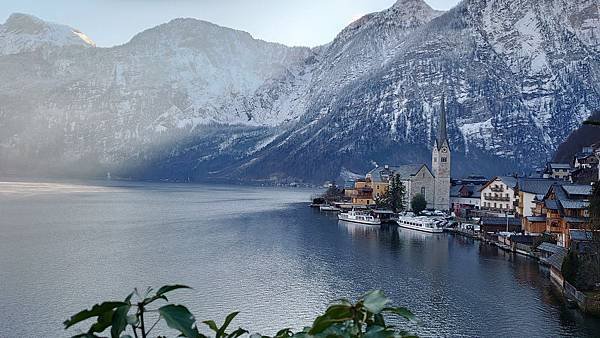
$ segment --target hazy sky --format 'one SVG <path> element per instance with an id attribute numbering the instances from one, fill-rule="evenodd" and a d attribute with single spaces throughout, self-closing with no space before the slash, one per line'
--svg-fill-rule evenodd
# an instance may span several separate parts
<path id="1" fill-rule="evenodd" d="M 0 0 L 0 22 L 4 22 L 11 13 L 18 12 L 32 14 L 46 20 L 70 25 L 79 29 L 90 37 L 100 46 L 111 46 L 128 42 L 136 33 L 178 17 L 191 17 L 209 21 L 223 26 L 247 31 L 257 38 L 291 45 L 314 46 L 330 42 L 340 30 L 352 21 L 367 13 L 381 10 L 392 6 L 397 0 Z M 450 9 L 460 0 L 426 0 L 434 9 Z"/>

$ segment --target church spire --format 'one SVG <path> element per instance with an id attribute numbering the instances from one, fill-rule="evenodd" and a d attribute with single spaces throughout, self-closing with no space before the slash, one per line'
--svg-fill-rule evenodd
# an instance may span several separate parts
<path id="1" fill-rule="evenodd" d="M 438 150 L 445 142 L 448 144 L 447 139 L 448 141 L 447 132 L 446 109 L 445 98 L 445 94 L 442 95 L 441 104 L 440 117 L 438 127 L 437 140 L 436 138 Z"/>

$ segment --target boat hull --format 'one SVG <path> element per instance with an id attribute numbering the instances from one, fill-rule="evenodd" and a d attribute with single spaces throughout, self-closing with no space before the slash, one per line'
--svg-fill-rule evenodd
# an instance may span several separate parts
<path id="1" fill-rule="evenodd" d="M 372 221 L 356 219 L 348 218 L 346 215 L 342 214 L 341 214 L 337 216 L 339 220 L 349 222 L 367 225 L 381 225 L 381 221 L 377 220 L 376 221 Z"/>
<path id="2" fill-rule="evenodd" d="M 433 228 L 414 226 L 409 224 L 405 224 L 398 221 L 396 221 L 396 222 L 400 227 L 413 230 L 429 233 L 443 233 L 444 230 L 441 228 Z"/>

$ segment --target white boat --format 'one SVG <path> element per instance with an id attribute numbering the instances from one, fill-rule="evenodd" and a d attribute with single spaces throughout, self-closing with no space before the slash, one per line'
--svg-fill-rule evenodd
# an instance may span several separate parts
<path id="1" fill-rule="evenodd" d="M 439 220 L 433 219 L 426 217 L 401 217 L 395 222 L 401 227 L 421 231 L 431 233 L 443 233 L 443 228 L 440 223 Z"/>
<path id="2" fill-rule="evenodd" d="M 382 221 L 365 212 L 352 210 L 346 213 L 341 213 L 338 215 L 338 219 L 344 221 L 363 224 L 372 225 L 380 225 Z"/>
<path id="3" fill-rule="evenodd" d="M 328 205 L 321 205 L 320 207 L 320 211 L 331 212 L 340 212 L 341 210 L 341 209 L 334 206 Z"/>

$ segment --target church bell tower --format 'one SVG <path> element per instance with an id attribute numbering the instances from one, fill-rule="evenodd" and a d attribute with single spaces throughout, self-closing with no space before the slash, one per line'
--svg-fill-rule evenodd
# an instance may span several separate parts
<path id="1" fill-rule="evenodd" d="M 442 96 L 437 135 L 432 151 L 432 170 L 435 177 L 434 196 L 434 208 L 437 210 L 448 211 L 450 208 L 450 193 L 451 161 L 451 151 L 448 139 L 447 132 L 446 110 L 445 97 Z"/>

